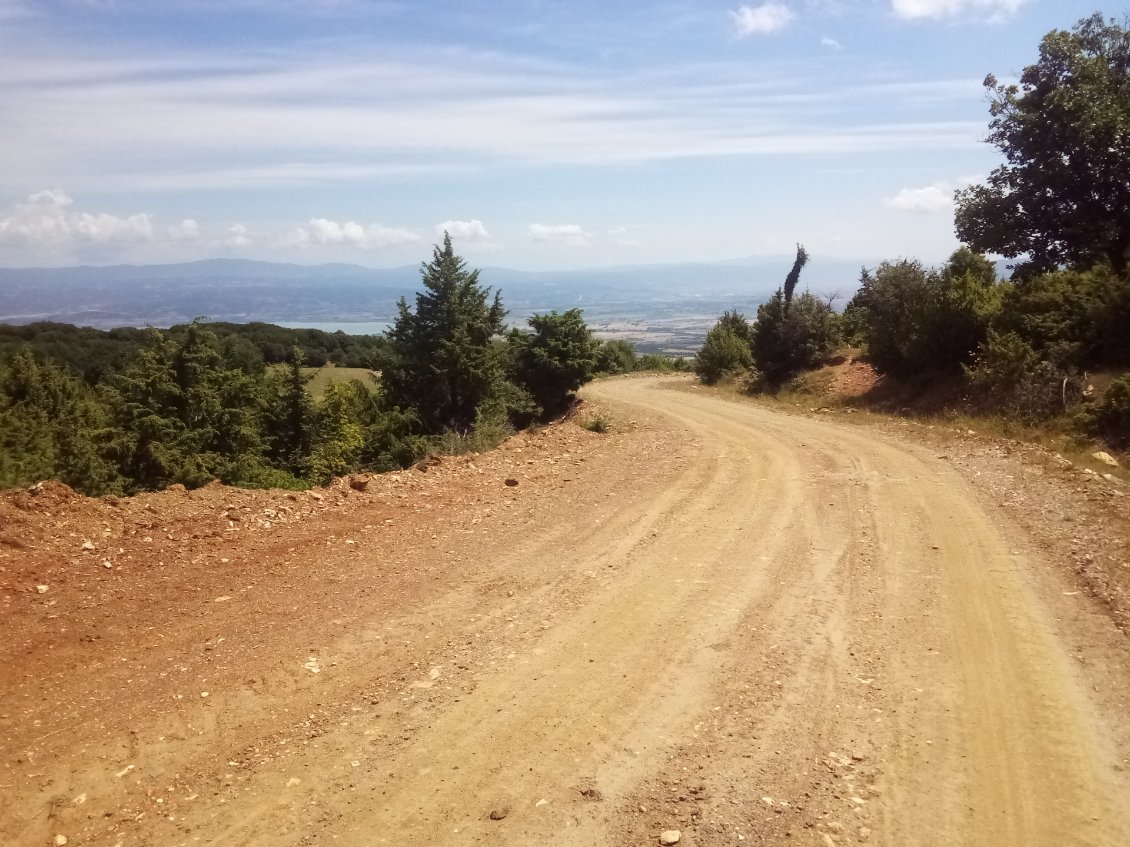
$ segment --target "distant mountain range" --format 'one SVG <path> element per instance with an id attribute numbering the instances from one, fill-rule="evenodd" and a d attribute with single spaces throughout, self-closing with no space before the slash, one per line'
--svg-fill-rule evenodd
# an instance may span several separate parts
<path id="1" fill-rule="evenodd" d="M 307 266 L 235 259 L 215 259 L 180 264 L 136 266 L 0 269 L 0 323 L 24 323 L 47 320 L 104 328 L 120 326 L 169 326 L 203 316 L 215 321 L 297 323 L 381 322 L 391 320 L 399 297 L 411 298 L 420 285 L 420 268 L 411 266 L 381 269 L 345 264 Z M 512 321 L 536 312 L 583 307 L 587 318 L 645 320 L 654 315 L 716 315 L 726 308 L 737 308 L 752 315 L 759 304 L 781 284 L 791 264 L 791 257 L 720 262 L 618 267 L 571 271 L 535 272 L 489 267 L 481 269 L 480 282 L 500 290 Z M 822 295 L 838 291 L 844 299 L 857 287 L 861 262 L 823 261 L 817 258 L 805 270 L 801 284 Z"/>

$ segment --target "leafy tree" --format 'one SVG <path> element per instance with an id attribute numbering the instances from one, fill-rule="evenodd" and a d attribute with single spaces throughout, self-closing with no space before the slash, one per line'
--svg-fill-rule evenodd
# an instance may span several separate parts
<path id="1" fill-rule="evenodd" d="M 596 344 L 588 327 L 585 323 L 580 309 L 570 309 L 562 314 L 552 311 L 547 314 L 534 315 L 527 321 L 533 333 L 512 332 L 508 338 L 514 350 L 514 371 L 517 382 L 526 389 L 545 415 L 552 416 L 560 413 L 566 409 L 581 385 L 591 380 L 596 366 Z"/>
<path id="2" fill-rule="evenodd" d="M 328 386 L 316 408 L 312 423 L 312 450 L 304 463 L 304 476 L 319 484 L 325 484 L 333 477 L 343 475 L 357 467 L 365 444 L 364 431 L 361 418 L 366 391 L 358 381 L 335 383 Z"/>
<path id="3" fill-rule="evenodd" d="M 966 369 L 970 384 L 979 396 L 993 408 L 1025 422 L 1035 424 L 1053 417 L 1064 409 L 1063 392 L 1073 373 L 1041 357 L 1028 342 L 1013 332 L 999 333 L 991 329 L 985 341 L 979 348 L 973 361 Z"/>
<path id="4" fill-rule="evenodd" d="M 803 370 L 815 367 L 833 350 L 839 339 L 838 320 L 830 305 L 806 291 L 797 298 L 795 292 L 802 271 L 810 259 L 803 245 L 798 243 L 795 260 L 784 283 L 767 302 L 760 305 L 751 332 L 751 347 L 754 361 L 768 385 L 777 386 Z"/>
<path id="5" fill-rule="evenodd" d="M 646 353 L 639 356 L 636 361 L 635 372 L 659 372 L 663 373 L 676 372 L 686 372 L 694 369 L 692 365 L 694 360 L 678 356 L 673 356 L 662 353 Z"/>
<path id="6" fill-rule="evenodd" d="M 1124 448 L 1130 447 L 1130 374 L 1125 374 L 1112 382 L 1102 399 L 1084 418 L 1085 425 L 1092 434 L 1104 438 L 1117 447 Z"/>
<path id="7" fill-rule="evenodd" d="M 1072 31 L 1053 30 L 1042 39 L 1037 63 L 1025 68 L 1017 85 L 1004 85 L 990 74 L 984 82 L 991 95 L 989 141 L 1005 155 L 1006 163 L 992 171 L 986 185 L 973 186 L 957 194 L 956 230 L 959 238 L 975 249 L 1011 257 L 1029 256 L 1034 272 L 1051 270 L 1063 264 L 1086 266 L 1103 259 L 1120 275 L 1130 259 L 1130 80 L 1130 31 L 1097 13 L 1078 22 Z"/>
<path id="8" fill-rule="evenodd" d="M 828 303 L 806 291 L 786 302 L 784 290 L 778 289 L 769 301 L 759 306 L 757 317 L 753 326 L 753 358 L 765 381 L 772 386 L 780 385 L 802 371 L 819 366 L 835 348 L 839 341 L 838 318 Z"/>
<path id="9" fill-rule="evenodd" d="M 1130 338 L 1126 330 L 1130 323 L 1130 286 L 1104 265 L 1086 271 L 1062 270 L 1034 276 L 1020 281 L 1004 292 L 1002 308 L 993 325 L 1000 333 L 1015 333 L 1042 358 L 1062 367 L 1098 367 L 1130 364 Z"/>
<path id="10" fill-rule="evenodd" d="M 104 424 L 102 411 L 86 386 L 73 374 L 55 363 L 42 363 L 25 350 L 0 368 L 0 487 L 28 484 L 41 479 L 59 479 L 77 490 L 90 494 L 100 494 L 118 490 L 120 482 L 111 464 L 103 457 L 97 437 Z"/>
<path id="11" fill-rule="evenodd" d="M 163 488 L 177 480 L 182 457 L 178 443 L 184 436 L 184 426 L 176 414 L 179 404 L 179 390 L 171 365 L 174 344 L 158 330 L 150 330 L 147 349 L 140 351 L 121 373 L 115 374 L 103 387 L 103 399 L 113 419 L 107 449 L 133 490 L 153 490 Z"/>
<path id="12" fill-rule="evenodd" d="M 786 312 L 793 299 L 794 293 L 799 281 L 801 271 L 809 261 L 809 257 L 804 247 L 798 243 L 794 263 L 787 276 L 783 288 L 783 298 Z"/>
<path id="13" fill-rule="evenodd" d="M 619 339 L 605 341 L 598 344 L 595 356 L 595 372 L 613 375 L 633 372 L 636 368 L 637 357 L 634 347 L 629 341 Z"/>
<path id="14" fill-rule="evenodd" d="M 244 475 L 259 466 L 263 450 L 260 422 L 261 398 L 258 380 L 242 371 L 225 367 L 216 335 L 197 323 L 176 339 L 153 329 L 149 346 L 103 389 L 112 418 L 108 449 L 117 460 L 124 476 L 140 489 L 159 489 L 176 482 L 195 488 L 217 478 L 229 484 L 242 483 Z"/>
<path id="15" fill-rule="evenodd" d="M 923 349 L 915 354 L 930 370 L 955 372 L 969 362 L 977 349 L 985 340 L 991 324 L 1001 311 L 1002 286 L 998 284 L 995 264 L 982 255 L 963 245 L 952 255 L 940 273 L 928 276 L 930 288 L 924 304 L 927 310 L 920 318 L 923 336 Z"/>
<path id="16" fill-rule="evenodd" d="M 860 288 L 846 310 L 866 345 L 871 362 L 878 371 L 902 376 L 946 372 L 958 373 L 969 363 L 1001 307 L 1001 292 L 992 263 L 968 248 L 960 248 L 940 271 L 927 268 L 915 260 L 884 262 L 873 271 L 863 269 Z"/>
<path id="17" fill-rule="evenodd" d="M 743 315 L 728 310 L 708 333 L 694 360 L 694 371 L 703 382 L 709 385 L 714 384 L 727 374 L 747 370 L 753 365 L 753 358 L 750 345 L 750 327 Z"/>
<path id="18" fill-rule="evenodd" d="M 296 346 L 292 349 L 290 360 L 285 371 L 274 371 L 267 378 L 265 388 L 264 431 L 269 456 L 273 464 L 293 474 L 301 475 L 312 448 L 314 405 L 307 388 L 310 377 L 304 369 L 305 360 L 301 349 Z"/>
<path id="19" fill-rule="evenodd" d="M 463 259 L 455 255 L 449 235 L 445 233 L 443 246 L 434 248 L 432 262 L 421 266 L 424 291 L 417 293 L 414 313 L 402 297 L 395 322 L 388 334 L 390 349 L 381 374 L 388 403 L 403 409 L 414 409 L 426 430 L 435 433 L 449 428 L 463 433 L 472 427 L 478 407 L 495 395 L 504 379 L 504 363 L 492 346 L 492 339 L 502 332 L 505 314 L 499 293 L 490 300 L 490 289 L 478 284 L 478 271 L 469 271 Z"/>

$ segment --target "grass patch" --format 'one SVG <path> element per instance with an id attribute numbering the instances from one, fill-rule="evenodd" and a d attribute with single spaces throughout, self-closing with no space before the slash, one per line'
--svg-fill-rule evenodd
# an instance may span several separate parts
<path id="1" fill-rule="evenodd" d="M 320 400 L 329 386 L 338 383 L 348 382 L 355 379 L 361 381 L 369 390 L 377 390 L 380 384 L 378 372 L 365 368 L 354 368 L 337 366 L 331 363 L 318 368 L 307 367 L 302 369 L 303 373 L 310 378 L 306 386 L 308 393 L 316 400 Z M 268 366 L 273 369 L 286 370 L 289 366 L 283 363 Z"/>
<path id="2" fill-rule="evenodd" d="M 612 428 L 612 422 L 604 415 L 598 414 L 598 415 L 580 422 L 580 426 L 584 429 L 594 433 L 603 434 L 610 432 Z"/>

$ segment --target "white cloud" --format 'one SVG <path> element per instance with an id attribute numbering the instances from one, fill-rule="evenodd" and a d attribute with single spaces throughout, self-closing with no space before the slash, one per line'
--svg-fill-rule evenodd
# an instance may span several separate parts
<path id="1" fill-rule="evenodd" d="M 821 46 L 835 50 L 842 50 L 842 44 L 837 40 L 828 36 L 821 37 Z"/>
<path id="2" fill-rule="evenodd" d="M 776 32 L 782 29 L 795 18 L 795 14 L 788 6 L 776 0 L 768 0 L 759 6 L 753 6 L 743 5 L 736 10 L 729 12 L 736 28 L 737 36 L 741 38 L 759 34 L 768 34 Z"/>
<path id="3" fill-rule="evenodd" d="M 32 248 L 44 247 L 63 248 L 86 244 L 124 244 L 151 241 L 155 232 L 149 215 L 142 214 L 120 217 L 104 212 L 95 214 L 71 211 L 74 200 L 62 190 L 55 189 L 42 191 L 31 195 L 0 218 L 0 242 L 22 243 Z"/>
<path id="4" fill-rule="evenodd" d="M 388 227 L 376 223 L 366 226 L 350 221 L 342 223 L 322 218 L 310 219 L 307 226 L 295 230 L 284 242 L 291 246 L 331 246 L 346 245 L 365 250 L 378 250 L 410 243 L 417 243 L 421 240 L 419 236 L 407 229 Z"/>
<path id="5" fill-rule="evenodd" d="M 189 242 L 198 240 L 201 236 L 199 225 L 194 219 L 185 219 L 180 224 L 168 227 L 166 231 L 169 238 L 174 241 L 179 242 Z"/>
<path id="6" fill-rule="evenodd" d="M 948 183 L 943 182 L 920 188 L 905 188 L 899 191 L 897 195 L 886 200 L 886 205 L 892 208 L 904 211 L 934 213 L 952 208 L 954 197 L 954 188 Z"/>
<path id="7" fill-rule="evenodd" d="M 94 215 L 87 213 L 80 213 L 72 219 L 76 238 L 94 243 L 109 243 L 142 242 L 152 240 L 154 231 L 150 217 L 145 214 L 132 215 L 127 218 L 121 218 L 105 213 Z"/>
<path id="8" fill-rule="evenodd" d="M 918 19 L 939 19 L 969 13 L 981 15 L 997 19 L 1011 16 L 1030 0 L 891 0 L 891 8 L 896 17 L 909 20 Z"/>
<path id="9" fill-rule="evenodd" d="M 437 225 L 435 229 L 436 234 L 441 237 L 445 232 L 449 234 L 453 240 L 459 240 L 467 242 L 483 244 L 492 243 L 493 239 L 481 221 L 477 219 L 467 221 L 449 220 Z"/>
<path id="10" fill-rule="evenodd" d="M 635 247 L 642 245 L 640 241 L 632 236 L 628 228 L 621 226 L 609 230 L 608 234 L 618 246 Z"/>
<path id="11" fill-rule="evenodd" d="M 233 224 L 227 231 L 227 236 L 223 243 L 228 247 L 239 249 L 250 246 L 253 242 L 251 234 L 247 227 L 243 224 Z"/>
<path id="12" fill-rule="evenodd" d="M 535 223 L 528 226 L 528 236 L 531 240 L 539 242 L 551 242 L 576 246 L 584 246 L 590 243 L 591 235 L 580 226 L 575 224 L 549 225 Z"/>

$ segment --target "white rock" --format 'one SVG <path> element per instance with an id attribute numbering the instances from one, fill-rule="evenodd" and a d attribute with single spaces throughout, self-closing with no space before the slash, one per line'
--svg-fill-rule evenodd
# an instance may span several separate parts
<path id="1" fill-rule="evenodd" d="M 45 594 L 50 590 L 50 586 L 45 584 L 36 585 L 36 589 L 39 594 Z"/>
<path id="2" fill-rule="evenodd" d="M 1111 467 L 1119 467 L 1120 465 L 1119 461 L 1105 451 L 1098 451 L 1091 454 L 1092 457 L 1101 462 Z"/>
<path id="3" fill-rule="evenodd" d="M 668 830 L 661 833 L 659 837 L 659 843 L 665 847 L 671 847 L 679 843 L 681 839 L 681 832 L 677 830 Z"/>
<path id="4" fill-rule="evenodd" d="M 62 846 L 68 844 L 68 839 L 65 835 L 57 834 L 54 839 L 54 844 Z"/>

